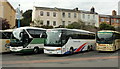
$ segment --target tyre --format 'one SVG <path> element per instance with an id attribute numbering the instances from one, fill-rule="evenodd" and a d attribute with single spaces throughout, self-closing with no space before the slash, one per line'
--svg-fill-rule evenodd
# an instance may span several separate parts
<path id="1" fill-rule="evenodd" d="M 33 51 L 36 55 L 37 54 L 39 53 L 39 48 L 34 48 Z"/>
<path id="2" fill-rule="evenodd" d="M 90 50 L 93 51 L 94 50 L 92 45 L 91 44 Z"/>
<path id="3" fill-rule="evenodd" d="M 87 51 L 90 51 L 91 49 L 91 47 L 89 45 L 87 48 Z"/>
<path id="4" fill-rule="evenodd" d="M 115 45 L 114 51 L 116 51 L 116 47 Z"/>
<path id="5" fill-rule="evenodd" d="M 70 51 L 70 54 L 73 54 L 74 53 L 74 49 L 71 47 L 69 51 Z"/>

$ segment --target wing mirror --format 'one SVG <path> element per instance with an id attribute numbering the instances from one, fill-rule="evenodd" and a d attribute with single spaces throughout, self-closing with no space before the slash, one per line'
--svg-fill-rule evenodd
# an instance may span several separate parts
<path id="1" fill-rule="evenodd" d="M 19 36 L 20 37 L 22 37 L 23 33 L 22 31 Z"/>

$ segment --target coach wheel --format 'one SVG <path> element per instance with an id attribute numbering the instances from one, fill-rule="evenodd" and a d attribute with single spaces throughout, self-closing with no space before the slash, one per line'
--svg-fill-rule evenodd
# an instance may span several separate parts
<path id="1" fill-rule="evenodd" d="M 115 45 L 114 51 L 116 51 L 116 47 Z"/>
<path id="2" fill-rule="evenodd" d="M 91 48 L 90 50 L 93 51 L 93 46 L 91 45 L 90 49 Z"/>
<path id="3" fill-rule="evenodd" d="M 70 50 L 70 54 L 73 54 L 74 52 L 73 47 L 71 47 Z"/>
<path id="4" fill-rule="evenodd" d="M 34 48 L 33 52 L 36 54 L 40 53 L 39 52 L 39 48 Z"/>
<path id="5" fill-rule="evenodd" d="M 87 51 L 90 51 L 91 50 L 90 46 L 88 46 Z"/>

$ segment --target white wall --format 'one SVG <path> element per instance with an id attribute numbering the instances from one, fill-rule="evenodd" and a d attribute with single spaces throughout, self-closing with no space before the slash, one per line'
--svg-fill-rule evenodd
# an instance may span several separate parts
<path id="1" fill-rule="evenodd" d="M 47 21 L 50 21 L 50 25 L 54 26 L 53 25 L 53 21 L 56 21 L 56 26 L 54 27 L 59 26 L 59 12 L 54 11 L 42 10 L 37 10 L 34 8 L 33 10 L 32 17 L 32 21 L 34 21 L 34 19 L 38 19 L 38 18 L 43 21 L 43 25 L 47 25 Z M 56 12 L 56 17 L 53 17 L 53 12 Z M 45 15 L 41 16 L 40 13 L 41 11 L 43 11 L 43 14 Z M 47 16 L 47 12 L 51 13 L 50 14 L 50 16 Z"/>
<path id="2" fill-rule="evenodd" d="M 34 6 L 32 14 L 32 21 L 34 21 L 34 19 L 40 18 L 40 20 L 43 20 L 43 25 L 47 25 L 47 20 L 51 21 L 50 22 L 50 25 L 54 26 L 53 25 L 53 21 L 56 21 L 56 26 L 53 27 L 58 27 L 59 25 L 63 25 L 62 22 L 65 21 L 65 23 L 66 27 L 69 23 L 69 22 L 73 23 L 71 22 L 77 22 L 78 21 L 78 13 L 76 13 L 76 17 L 77 16 L 75 19 L 74 17 L 74 13 L 76 12 L 65 12 L 65 18 L 63 18 L 62 13 L 65 11 L 57 11 L 43 10 L 36 10 Z M 45 12 L 44 13 L 44 14 L 42 17 L 40 14 L 41 11 Z M 56 12 L 56 17 L 53 17 L 53 12 Z M 68 13 L 71 13 L 71 18 L 68 18 Z M 50 16 L 47 16 L 47 12 L 51 13 L 50 14 Z"/>
<path id="3" fill-rule="evenodd" d="M 93 25 L 94 22 L 95 24 L 96 25 L 94 26 L 99 27 L 99 18 L 98 14 L 94 14 L 90 14 L 82 13 L 75 11 L 76 12 L 70 11 L 64 11 L 50 10 L 39 10 L 41 9 L 37 10 L 36 9 L 34 6 L 32 16 L 32 21 L 35 19 L 40 18 L 38 19 L 43 20 L 43 25 L 47 25 L 47 20 L 51 21 L 50 22 L 50 25 L 54 26 L 53 25 L 53 21 L 56 21 L 56 26 L 53 27 L 58 27 L 59 25 L 63 25 L 63 21 L 65 21 L 65 25 L 67 26 L 69 24 L 74 22 L 78 22 L 78 20 L 82 20 L 86 22 L 86 25 L 90 24 L 88 25 Z M 42 17 L 40 14 L 41 11 L 45 12 L 44 13 L 44 14 Z M 53 17 L 53 12 L 56 12 L 56 17 Z M 63 11 L 65 13 L 65 17 L 62 16 Z M 50 16 L 47 16 L 47 12 L 51 13 L 50 14 Z M 68 14 L 69 12 L 71 15 L 71 16 L 69 19 Z M 76 13 L 76 18 L 74 18 L 74 13 Z M 83 18 L 83 14 L 85 14 L 85 18 Z M 90 17 L 88 20 L 88 14 Z M 94 19 L 93 16 L 93 15 L 94 15 Z"/>
<path id="4" fill-rule="evenodd" d="M 99 27 L 99 15 L 97 14 L 92 14 L 80 13 L 80 17 L 81 15 L 80 19 L 86 23 L 86 25 L 93 25 L 97 27 Z"/>

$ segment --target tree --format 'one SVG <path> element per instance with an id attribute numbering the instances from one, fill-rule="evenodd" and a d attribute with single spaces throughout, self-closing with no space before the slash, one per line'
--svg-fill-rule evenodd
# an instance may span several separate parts
<path id="1" fill-rule="evenodd" d="M 85 30 L 93 32 L 97 32 L 98 30 L 98 28 L 94 26 L 90 25 L 86 25 L 84 29 Z"/>
<path id="2" fill-rule="evenodd" d="M 67 28 L 72 29 L 80 29 L 81 27 L 80 23 L 76 22 L 72 22 L 74 23 L 68 25 Z"/>
<path id="3" fill-rule="evenodd" d="M 33 23 L 32 21 L 33 25 L 34 26 L 42 26 L 43 24 L 43 22 L 40 18 L 39 16 L 38 18 L 34 19 Z"/>
<path id="4" fill-rule="evenodd" d="M 74 29 L 81 29 L 93 32 L 95 32 L 99 29 L 97 27 L 89 25 L 85 25 L 85 22 L 81 20 L 78 20 L 78 22 L 73 22 L 73 23 L 68 25 L 67 28 Z"/>
<path id="5" fill-rule="evenodd" d="M 10 25 L 8 21 L 7 20 L 7 19 L 0 18 L 0 30 L 10 29 Z"/>
<path id="6" fill-rule="evenodd" d="M 43 25 L 41 26 L 33 26 L 35 27 L 48 29 L 52 29 L 53 27 L 54 26 Z"/>
<path id="7" fill-rule="evenodd" d="M 23 16 L 23 19 L 21 21 L 21 26 L 30 26 L 30 24 L 32 21 L 32 10 L 28 10 L 24 12 L 22 16 Z"/>
<path id="8" fill-rule="evenodd" d="M 105 23 L 106 22 L 104 22 L 100 24 L 100 30 L 115 30 L 115 28 L 114 27 L 110 25 Z"/>
<path id="9" fill-rule="evenodd" d="M 44 25 L 42 26 L 41 27 L 41 28 L 50 29 L 54 28 L 53 27 L 53 26 Z"/>
<path id="10" fill-rule="evenodd" d="M 80 20 L 77 21 L 79 22 L 73 22 L 73 23 L 68 25 L 67 28 L 74 29 L 74 28 L 77 29 L 84 29 L 86 26 L 84 21 Z"/>
<path id="11" fill-rule="evenodd" d="M 57 27 L 54 28 L 66 28 L 68 26 L 65 27 L 64 25 L 60 25 Z"/>
<path id="12" fill-rule="evenodd" d="M 116 29 L 115 27 L 115 30 L 120 32 L 120 27 L 119 25 Z"/>
<path id="13" fill-rule="evenodd" d="M 85 29 L 86 26 L 84 21 L 80 20 L 78 20 L 78 22 L 80 25 L 80 29 Z"/>

